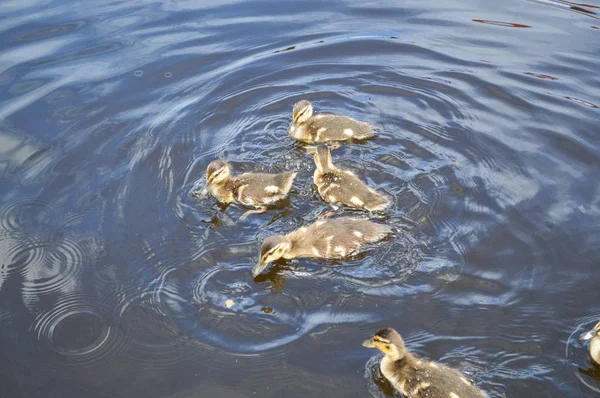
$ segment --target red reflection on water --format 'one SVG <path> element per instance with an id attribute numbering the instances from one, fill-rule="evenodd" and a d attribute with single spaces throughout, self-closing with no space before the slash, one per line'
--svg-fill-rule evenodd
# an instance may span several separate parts
<path id="1" fill-rule="evenodd" d="M 592 108 L 600 108 L 600 107 L 590 102 L 577 98 L 569 96 L 564 96 L 564 98 L 581 104 Z"/>
<path id="2" fill-rule="evenodd" d="M 531 28 L 531 26 L 522 24 L 506 22 L 496 21 L 491 20 L 473 19 L 472 21 L 476 22 L 481 23 L 500 26 L 518 28 Z"/>
<path id="3" fill-rule="evenodd" d="M 592 29 L 600 30 L 600 27 L 596 26 L 591 26 Z"/>
<path id="4" fill-rule="evenodd" d="M 524 72 L 524 74 L 536 77 L 543 79 L 555 80 L 559 80 L 558 78 L 550 75 L 542 74 L 536 74 L 532 72 Z"/>

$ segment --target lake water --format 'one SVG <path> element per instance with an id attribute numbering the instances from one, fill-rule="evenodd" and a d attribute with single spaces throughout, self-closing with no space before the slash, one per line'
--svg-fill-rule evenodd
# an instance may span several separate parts
<path id="1" fill-rule="evenodd" d="M 396 327 L 413 351 L 462 370 L 493 397 L 592 397 L 600 392 L 600 367 L 594 367 L 577 336 L 600 318 L 598 283 L 600 276 L 600 2 L 451 0 L 367 1 L 114 1 L 2 0 L 0 8 L 0 397 L 381 397 L 393 394 L 377 370 L 377 354 L 360 346 L 379 327 Z M 388 215 L 375 217 L 395 227 L 398 236 L 347 263 L 300 260 L 279 263 L 254 280 L 250 274 L 263 238 L 295 229 L 329 210 L 312 187 L 313 159 L 286 134 L 295 101 L 312 100 L 316 112 L 342 113 L 373 124 L 379 136 L 370 142 L 335 149 L 334 161 L 394 198 Z M 239 223 L 243 208 L 217 205 L 212 197 L 194 198 L 209 162 L 218 157 L 228 159 L 236 172 L 292 170 L 299 172 L 289 202 Z"/>

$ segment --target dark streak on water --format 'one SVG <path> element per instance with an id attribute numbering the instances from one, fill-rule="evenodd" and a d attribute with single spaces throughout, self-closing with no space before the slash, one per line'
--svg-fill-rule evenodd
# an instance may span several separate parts
<path id="1" fill-rule="evenodd" d="M 412 350 L 463 370 L 494 397 L 593 397 L 600 389 L 600 374 L 576 336 L 600 317 L 597 289 L 600 272 L 600 140 L 600 35 L 595 23 L 599 5 L 556 0 L 466 1 L 412 1 L 383 3 L 138 1 L 134 2 L 25 0 L 0 3 L 0 397 L 60 397 L 208 397 L 385 396 L 392 392 L 377 370 L 375 354 L 359 345 L 376 328 L 392 325 L 402 332 Z M 326 211 L 311 185 L 312 161 L 285 133 L 294 103 L 303 97 L 314 102 L 316 110 L 349 114 L 375 125 L 378 139 L 334 151 L 336 163 L 351 169 L 395 199 L 389 215 L 381 219 L 399 230 L 398 237 L 347 264 L 304 261 L 281 263 L 254 281 L 249 274 L 262 238 L 290 230 Z M 300 175 L 288 204 L 238 224 L 241 209 L 191 197 L 210 161 L 222 155 L 239 171 L 296 169 Z"/>

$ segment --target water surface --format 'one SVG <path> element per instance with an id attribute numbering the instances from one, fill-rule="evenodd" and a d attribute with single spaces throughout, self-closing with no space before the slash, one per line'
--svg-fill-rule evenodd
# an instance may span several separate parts
<path id="1" fill-rule="evenodd" d="M 377 372 L 376 354 L 359 344 L 379 327 L 397 327 L 413 351 L 461 369 L 493 397 L 588 397 L 600 392 L 600 373 L 576 337 L 600 318 L 597 289 L 600 272 L 600 139 L 600 4 L 545 0 L 469 1 L 337 2 L 105 1 L 4 0 L 0 11 L 0 396 L 27 397 L 312 397 L 387 396 L 392 390 Z M 371 123 L 379 134 L 375 140 L 334 150 L 334 161 L 394 198 L 388 215 L 378 217 L 398 230 L 397 237 L 347 264 L 302 260 L 281 263 L 254 280 L 250 274 L 261 240 L 272 234 L 289 232 L 329 210 L 312 188 L 313 159 L 286 134 L 294 102 L 310 99 L 317 112 L 343 113 Z M 192 197 L 210 161 L 219 157 L 229 160 L 236 172 L 294 170 L 299 173 L 290 201 L 275 209 L 238 223 L 243 209 Z"/>

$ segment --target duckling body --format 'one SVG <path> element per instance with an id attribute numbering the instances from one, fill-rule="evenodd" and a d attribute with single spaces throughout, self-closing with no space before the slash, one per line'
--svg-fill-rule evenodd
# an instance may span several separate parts
<path id="1" fill-rule="evenodd" d="M 600 322 L 598 322 L 593 329 L 585 333 L 580 336 L 580 340 L 590 341 L 589 352 L 590 350 L 590 355 L 594 362 L 600 365 Z"/>
<path id="2" fill-rule="evenodd" d="M 281 258 L 288 259 L 306 257 L 330 259 L 341 259 L 359 253 L 365 244 L 380 241 L 392 232 L 391 227 L 363 219 L 348 217 L 341 217 L 327 220 L 320 220 L 305 227 L 300 228 L 285 235 L 278 235 L 267 238 L 263 243 L 260 250 L 260 261 L 252 272 L 255 277 L 264 270 L 268 264 Z"/>
<path id="3" fill-rule="evenodd" d="M 313 109 L 311 103 L 303 99 L 294 105 L 292 117 L 292 121 L 288 129 L 288 134 L 297 140 L 307 143 L 330 142 L 340 142 L 354 140 L 364 140 L 373 137 L 374 133 L 371 127 L 368 123 L 362 122 L 346 116 L 330 114 L 318 114 L 313 116 Z"/>
<path id="4" fill-rule="evenodd" d="M 486 393 L 476 387 L 473 382 L 460 372 L 435 362 L 421 359 L 407 351 L 401 337 L 393 328 L 378 330 L 372 339 L 363 342 L 363 346 L 370 348 L 379 348 L 385 355 L 380 364 L 380 369 L 383 375 L 397 390 L 408 398 L 480 398 L 487 397 Z"/>
<path id="5" fill-rule="evenodd" d="M 370 188 L 353 173 L 348 170 L 340 170 L 333 165 L 330 150 L 326 145 L 321 144 L 317 148 L 314 158 L 316 166 L 313 179 L 319 193 L 323 200 L 331 204 L 340 203 L 346 206 L 364 209 L 370 211 L 382 211 L 390 205 L 390 201 L 383 195 Z"/>
<path id="6" fill-rule="evenodd" d="M 229 165 L 223 161 L 217 160 L 210 163 L 207 169 L 207 187 L 211 194 L 219 201 L 225 203 L 234 203 L 255 208 L 257 209 L 248 211 L 240 218 L 243 219 L 253 213 L 261 213 L 265 211 L 267 206 L 272 205 L 288 196 L 290 190 L 296 173 L 292 172 L 286 172 L 277 174 L 257 173 L 247 173 L 231 178 Z"/>

